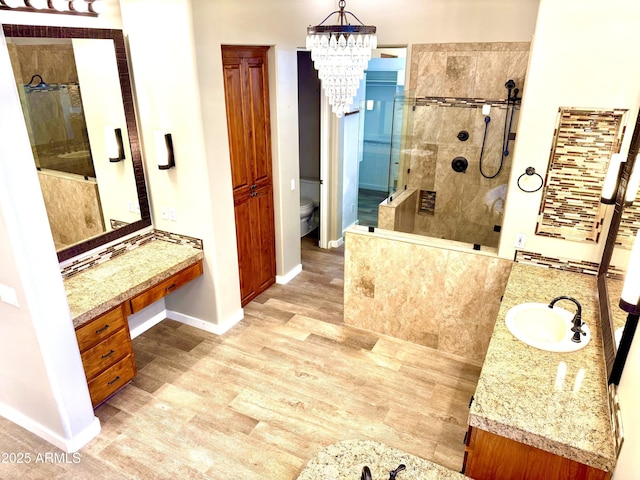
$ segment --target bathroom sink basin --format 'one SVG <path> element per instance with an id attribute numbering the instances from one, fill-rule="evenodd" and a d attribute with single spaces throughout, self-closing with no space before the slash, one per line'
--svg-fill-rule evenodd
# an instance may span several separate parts
<path id="1" fill-rule="evenodd" d="M 582 335 L 580 343 L 572 342 L 572 321 L 574 313 L 556 306 L 550 309 L 546 303 L 526 303 L 514 306 L 507 313 L 505 322 L 510 332 L 519 340 L 529 345 L 542 350 L 556 352 L 570 352 L 579 350 L 587 345 L 591 337 L 590 331 L 587 325 L 583 325 L 582 329 L 586 335 Z"/>

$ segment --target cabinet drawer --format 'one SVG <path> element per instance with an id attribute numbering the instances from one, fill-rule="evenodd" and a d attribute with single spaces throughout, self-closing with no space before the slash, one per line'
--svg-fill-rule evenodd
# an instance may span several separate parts
<path id="1" fill-rule="evenodd" d="M 131 299 L 131 307 L 132 313 L 138 312 L 144 308 L 172 292 L 188 282 L 200 276 L 203 272 L 202 261 L 199 262 L 177 273 L 169 278 Z"/>
<path id="2" fill-rule="evenodd" d="M 80 328 L 76 330 L 77 341 L 81 352 L 83 352 L 106 338 L 125 326 L 126 322 L 125 307 L 123 303 L 116 308 L 104 314 Z"/>
<path id="3" fill-rule="evenodd" d="M 133 355 L 127 355 L 126 357 L 96 377 L 88 383 L 89 392 L 94 408 L 108 397 L 124 386 L 135 376 L 136 370 Z"/>
<path id="4" fill-rule="evenodd" d="M 90 380 L 105 369 L 116 363 L 127 355 L 132 353 L 132 346 L 127 329 L 121 329 L 114 334 L 110 336 L 95 346 L 87 350 L 81 354 L 83 364 L 87 380 Z"/>

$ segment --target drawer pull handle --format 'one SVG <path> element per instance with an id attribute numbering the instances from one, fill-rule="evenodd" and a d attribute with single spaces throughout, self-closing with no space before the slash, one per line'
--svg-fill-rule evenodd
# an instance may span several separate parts
<path id="1" fill-rule="evenodd" d="M 175 283 L 173 284 L 168 287 L 166 287 L 165 291 L 170 292 L 168 291 L 172 291 L 171 290 L 176 288 L 176 284 Z"/>
<path id="2" fill-rule="evenodd" d="M 96 334 L 100 334 L 107 330 L 110 326 L 111 325 L 107 324 L 105 326 L 95 331 Z"/>
<path id="3" fill-rule="evenodd" d="M 106 354 L 101 357 L 103 359 L 105 359 L 109 357 L 115 353 L 115 350 L 111 349 L 109 353 Z"/>
<path id="4" fill-rule="evenodd" d="M 109 385 L 111 385 L 115 383 L 119 380 L 120 380 L 121 377 L 120 376 L 116 376 L 112 381 L 106 383 Z"/>

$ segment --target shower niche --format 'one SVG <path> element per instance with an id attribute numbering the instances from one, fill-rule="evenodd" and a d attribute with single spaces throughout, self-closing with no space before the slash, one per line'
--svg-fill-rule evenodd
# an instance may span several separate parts
<path id="1" fill-rule="evenodd" d="M 378 227 L 393 230 L 494 248 L 498 246 L 503 217 L 508 181 L 511 169 L 513 145 L 516 137 L 521 97 L 515 82 L 509 80 L 504 88 L 504 98 L 489 99 L 436 97 L 417 96 L 413 90 L 396 97 L 394 104 L 394 118 L 389 179 L 389 196 L 379 207 Z"/>

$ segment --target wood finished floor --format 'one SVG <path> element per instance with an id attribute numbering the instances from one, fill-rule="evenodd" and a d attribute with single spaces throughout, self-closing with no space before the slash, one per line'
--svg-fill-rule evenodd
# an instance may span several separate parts
<path id="1" fill-rule="evenodd" d="M 303 238 L 303 271 L 287 285 L 275 285 L 245 307 L 245 319 L 224 336 L 216 336 L 167 319 L 133 340 L 139 373 L 132 383 L 95 411 L 102 424 L 101 434 L 80 451 L 80 463 L 11 465 L 0 463 L 0 479 L 253 479 L 294 480 L 315 452 L 336 441 L 353 438 L 375 440 L 457 470 L 461 468 L 469 401 L 481 369 L 456 357 L 421 346 L 342 325 L 343 255 L 342 250 L 322 251 Z M 0 418 L 0 452 L 59 453 L 56 448 L 9 421 Z"/>

